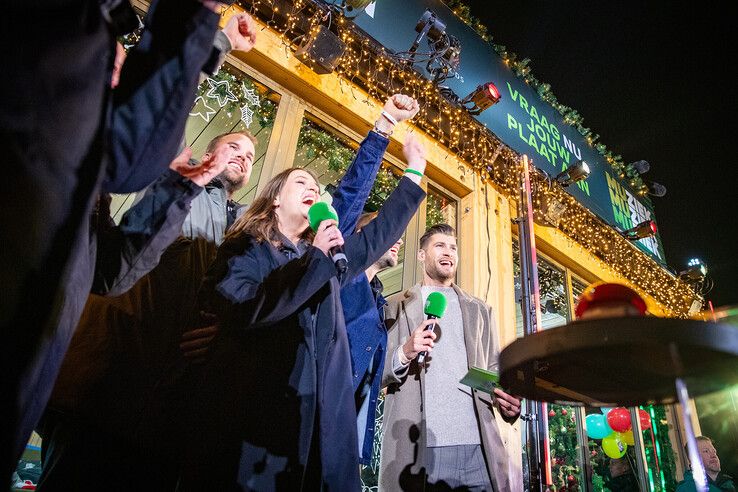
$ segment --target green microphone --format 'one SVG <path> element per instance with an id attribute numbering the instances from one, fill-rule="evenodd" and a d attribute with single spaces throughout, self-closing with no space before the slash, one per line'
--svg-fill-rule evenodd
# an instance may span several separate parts
<path id="1" fill-rule="evenodd" d="M 444 294 L 437 292 L 431 292 L 427 298 L 424 307 L 424 314 L 426 314 L 428 320 L 441 318 L 444 314 L 447 307 L 447 299 Z M 423 364 L 427 354 L 425 350 L 418 355 L 418 363 Z M 435 326 L 435 322 L 426 326 L 425 331 L 433 330 Z"/>
<path id="2" fill-rule="evenodd" d="M 338 216 L 336 210 L 329 204 L 325 202 L 316 202 L 308 209 L 308 218 L 311 229 L 316 232 L 323 221 L 328 220 L 334 220 L 338 223 Z M 344 274 L 347 270 L 348 261 L 341 245 L 330 249 L 330 256 L 334 263 L 339 276 Z"/>

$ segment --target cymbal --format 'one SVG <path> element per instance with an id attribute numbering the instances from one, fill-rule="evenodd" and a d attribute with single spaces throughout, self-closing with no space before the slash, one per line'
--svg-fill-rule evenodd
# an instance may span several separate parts
<path id="1" fill-rule="evenodd" d="M 675 378 L 683 378 L 692 397 L 723 389 L 738 384 L 738 328 L 729 325 L 702 321 L 645 317 L 629 317 L 578 321 L 520 338 L 501 351 L 499 361 L 500 383 L 507 391 L 533 400 L 577 405 L 604 406 L 655 404 L 668 404 L 676 401 Z"/>

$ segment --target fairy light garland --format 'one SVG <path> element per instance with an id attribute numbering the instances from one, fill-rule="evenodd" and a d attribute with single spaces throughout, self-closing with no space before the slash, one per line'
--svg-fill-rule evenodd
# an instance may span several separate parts
<path id="1" fill-rule="evenodd" d="M 327 7 L 312 0 L 238 0 L 237 4 L 263 22 L 280 36 L 287 55 L 322 24 L 329 23 L 346 46 L 346 51 L 337 64 L 335 72 L 347 85 L 346 90 L 358 99 L 352 88 L 359 87 L 371 98 L 381 100 L 400 91 L 417 99 L 421 109 L 413 122 L 435 140 L 436 144 L 461 159 L 487 183 L 493 184 L 502 194 L 517 199 L 519 183 L 520 156 L 468 113 L 448 103 L 433 84 L 411 66 L 400 63 L 388 56 L 385 48 L 358 30 L 352 22 L 334 12 L 329 14 Z M 556 187 L 549 190 L 541 177 L 534 177 L 539 181 L 533 205 L 539 210 L 546 194 L 552 194 L 567 207 L 558 229 L 578 244 L 582 251 L 586 251 L 643 290 L 677 316 L 686 317 L 692 301 L 700 298 L 688 285 L 673 276 L 647 255 L 637 250 L 616 231 L 575 200 L 571 195 Z M 516 66 L 516 70 L 548 98 L 547 102 L 561 112 L 565 107 L 556 101 L 547 84 L 540 83 L 530 75 L 530 61 L 522 60 Z M 622 164 L 622 157 L 600 152 L 620 175 L 630 177 L 637 189 L 639 178 Z M 581 124 L 581 118 L 574 109 L 565 113 L 565 120 L 571 124 Z M 514 57 L 504 50 L 503 59 L 514 62 Z M 599 136 L 585 134 L 595 142 Z"/>

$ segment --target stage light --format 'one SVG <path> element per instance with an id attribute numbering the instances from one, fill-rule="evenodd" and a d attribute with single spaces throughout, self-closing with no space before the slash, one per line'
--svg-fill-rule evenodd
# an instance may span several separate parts
<path id="1" fill-rule="evenodd" d="M 472 115 L 477 115 L 486 109 L 495 104 L 501 99 L 501 93 L 491 81 L 480 85 L 471 93 L 460 102 Z"/>
<path id="2" fill-rule="evenodd" d="M 687 264 L 687 269 L 686 269 L 679 273 L 679 277 L 686 281 L 690 283 L 695 283 L 703 281 L 707 275 L 707 267 L 700 259 L 694 258 L 689 260 Z"/>
<path id="3" fill-rule="evenodd" d="M 565 187 L 571 186 L 570 185 L 586 179 L 590 173 L 590 169 L 588 165 L 585 161 L 581 160 L 576 162 L 560 173 L 553 180 L 557 182 L 562 186 Z"/>
<path id="4" fill-rule="evenodd" d="M 646 184 L 648 194 L 657 197 L 663 197 L 666 195 L 667 191 L 666 187 L 660 183 L 649 181 L 644 180 L 645 186 Z"/>
<path id="5" fill-rule="evenodd" d="M 648 238 L 654 236 L 657 232 L 657 226 L 654 220 L 647 220 L 638 224 L 632 228 L 624 231 L 621 233 L 626 239 L 633 240 L 638 240 Z"/>
<path id="6" fill-rule="evenodd" d="M 631 167 L 641 175 L 647 173 L 650 169 L 650 164 L 648 161 L 644 160 L 639 160 L 630 164 Z"/>
<path id="7" fill-rule="evenodd" d="M 435 44 L 442 40 L 445 33 L 446 26 L 444 22 L 440 20 L 434 12 L 429 9 L 427 9 L 416 24 L 415 30 L 418 34 L 409 50 L 410 56 L 410 60 L 413 61 L 417 50 L 422 39 L 427 36 L 429 44 Z"/>

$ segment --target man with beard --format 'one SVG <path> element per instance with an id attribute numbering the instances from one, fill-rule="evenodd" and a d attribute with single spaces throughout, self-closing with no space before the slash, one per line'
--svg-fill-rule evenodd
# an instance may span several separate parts
<path id="1" fill-rule="evenodd" d="M 696 437 L 699 453 L 707 475 L 709 488 L 709 492 L 723 492 L 727 491 L 732 492 L 736 490 L 732 477 L 726 474 L 721 472 L 721 464 L 712 440 L 709 437 L 701 436 Z M 684 480 L 680 482 L 676 490 L 678 492 L 692 492 L 696 491 L 696 487 L 692 471 L 691 469 L 684 472 Z M 687 454 L 687 450 L 685 445 L 685 454 Z"/>
<path id="2" fill-rule="evenodd" d="M 227 168 L 205 185 L 205 191 L 193 200 L 179 237 L 162 255 L 159 265 L 124 295 L 114 298 L 90 296 L 64 361 L 41 426 L 43 470 L 38 490 L 64 490 L 82 488 L 91 483 L 104 484 L 110 490 L 132 490 L 139 487 L 144 476 L 149 488 L 173 489 L 178 471 L 178 416 L 158 411 L 178 407 L 176 387 L 186 375 L 189 365 L 186 359 L 199 356 L 198 348 L 186 346 L 184 360 L 179 346 L 183 332 L 202 323 L 194 301 L 203 276 L 225 234 L 226 229 L 235 219 L 242 206 L 232 201 L 233 194 L 247 183 L 251 173 L 255 151 L 255 139 L 249 132 L 235 132 L 217 136 L 208 145 L 201 159 L 207 162 L 214 155 L 224 156 Z M 213 327 L 185 332 L 184 338 L 197 346 L 212 336 Z M 152 191 L 147 188 L 137 199 L 143 200 Z"/>
<path id="3" fill-rule="evenodd" d="M 505 492 L 522 490 L 522 470 L 511 463 L 501 435 L 501 427 L 513 423 L 520 414 L 520 400 L 498 388 L 490 395 L 458 383 L 471 366 L 497 372 L 499 344 L 492 309 L 481 300 L 465 293 L 454 283 L 458 261 L 455 231 L 449 224 L 438 224 L 428 229 L 421 238 L 418 259 L 423 265 L 423 281 L 407 291 L 390 297 L 386 311 L 386 323 L 389 331 L 383 383 L 387 388 L 379 481 L 379 490 L 464 490 Z M 447 299 L 447 308 L 442 320 L 425 320 L 423 305 L 431 292 L 441 292 Z M 420 364 L 416 358 L 422 352 L 428 353 L 424 363 Z M 425 328 L 435 323 L 433 331 Z"/>

